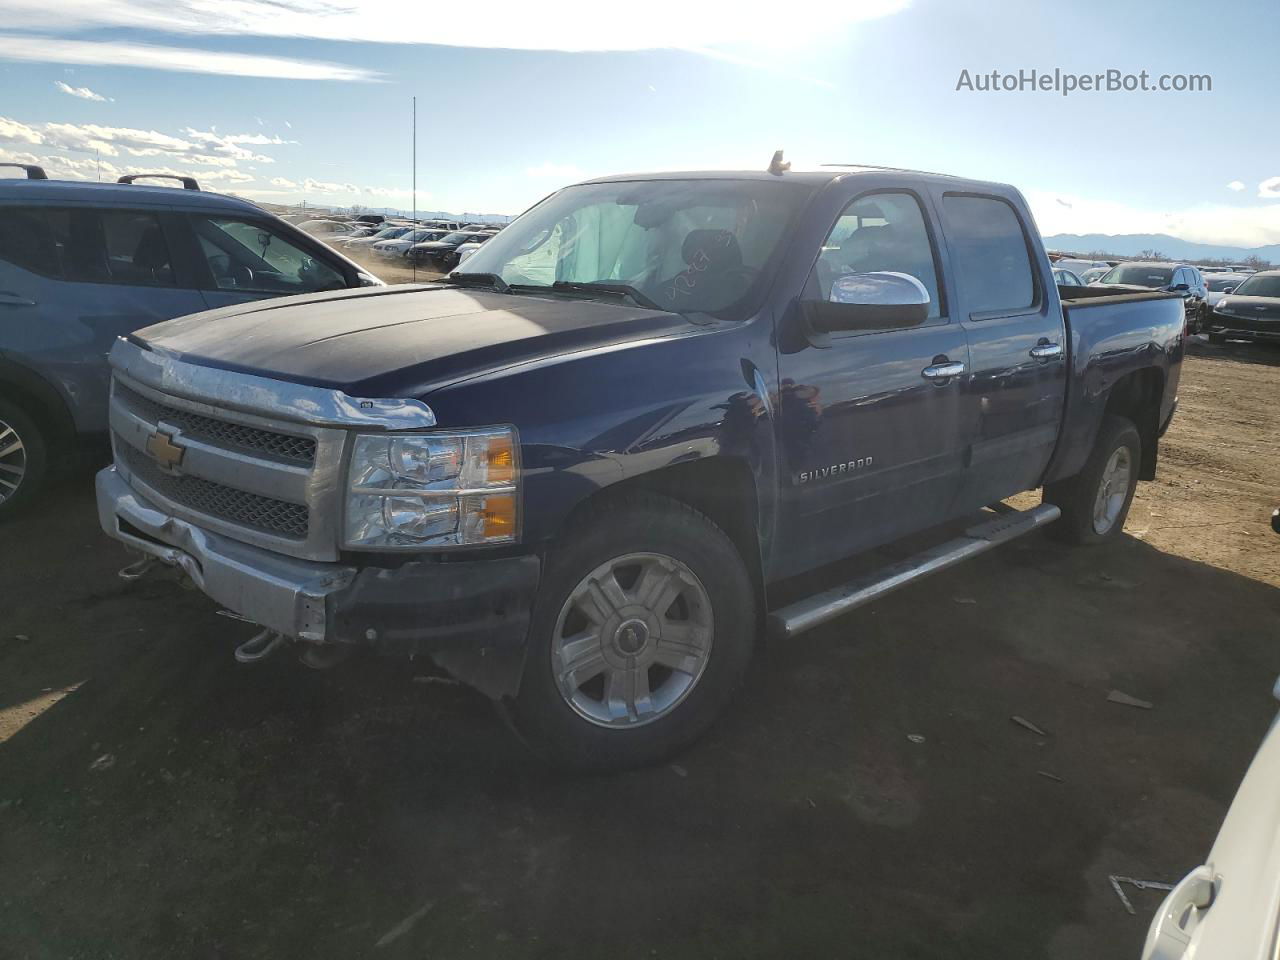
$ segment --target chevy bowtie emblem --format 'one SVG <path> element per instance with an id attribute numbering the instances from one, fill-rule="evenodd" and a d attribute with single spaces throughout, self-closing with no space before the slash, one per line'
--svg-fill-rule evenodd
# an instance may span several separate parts
<path id="1" fill-rule="evenodd" d="M 146 442 L 146 450 L 154 460 L 166 469 L 171 469 L 181 464 L 186 449 L 174 443 L 172 435 L 158 431 L 148 438 Z"/>

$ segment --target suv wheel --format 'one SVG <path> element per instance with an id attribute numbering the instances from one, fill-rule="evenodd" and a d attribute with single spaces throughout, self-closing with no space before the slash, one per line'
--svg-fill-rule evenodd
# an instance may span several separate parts
<path id="1" fill-rule="evenodd" d="M 521 687 L 508 712 L 516 728 L 529 745 L 558 764 L 585 769 L 620 769 L 656 762 L 694 741 L 712 724 L 736 688 L 750 660 L 757 620 L 753 589 L 743 561 L 729 538 L 705 516 L 678 502 L 651 495 L 633 495 L 592 511 L 574 526 L 581 531 L 549 558 L 535 609 Z"/>
<path id="2" fill-rule="evenodd" d="M 15 515 L 34 499 L 40 491 L 46 475 L 46 446 L 39 428 L 23 410 L 0 398 L 0 520 Z"/>
<path id="3" fill-rule="evenodd" d="M 1103 419 L 1094 448 L 1083 469 L 1076 476 L 1045 486 L 1044 501 L 1061 507 L 1062 517 L 1049 527 L 1049 532 L 1060 539 L 1079 544 L 1101 543 L 1115 538 L 1123 528 L 1136 488 L 1141 460 L 1141 437 L 1133 423 L 1124 417 L 1109 415 Z"/>

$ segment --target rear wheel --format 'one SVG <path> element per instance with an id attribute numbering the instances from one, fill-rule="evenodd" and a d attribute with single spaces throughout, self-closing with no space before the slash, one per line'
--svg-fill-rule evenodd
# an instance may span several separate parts
<path id="1" fill-rule="evenodd" d="M 750 659 L 756 624 L 754 593 L 744 563 L 729 538 L 703 515 L 680 503 L 651 495 L 635 495 L 590 512 L 574 525 L 581 531 L 550 556 L 534 613 L 521 688 L 509 711 L 516 729 L 533 748 L 558 764 L 585 769 L 620 769 L 656 762 L 691 743 L 712 724 L 738 685 Z"/>
<path id="2" fill-rule="evenodd" d="M 40 493 L 47 475 L 47 449 L 43 434 L 33 420 L 20 408 L 0 398 L 0 520 L 18 513 Z"/>
<path id="3" fill-rule="evenodd" d="M 1083 469 L 1076 476 L 1045 486 L 1044 501 L 1056 505 L 1062 510 L 1062 518 L 1048 528 L 1057 538 L 1078 544 L 1096 544 L 1116 538 L 1123 528 L 1136 488 L 1141 460 L 1141 437 L 1133 423 L 1124 417 L 1109 415 L 1103 419 L 1094 448 Z"/>

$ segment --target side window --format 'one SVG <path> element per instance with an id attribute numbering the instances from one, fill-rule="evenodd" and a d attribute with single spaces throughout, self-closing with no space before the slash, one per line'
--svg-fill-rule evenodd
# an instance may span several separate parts
<path id="1" fill-rule="evenodd" d="M 40 208 L 22 208 L 2 207 L 0 211 L 0 260 L 25 270 L 51 278 L 60 279 L 62 275 L 61 263 L 50 224 L 47 210 Z"/>
<path id="2" fill-rule="evenodd" d="M 347 283 L 343 274 L 287 239 L 271 224 L 226 218 L 193 216 L 191 222 L 209 271 L 214 289 L 269 294 L 298 294 L 346 288 Z"/>
<path id="3" fill-rule="evenodd" d="M 159 221 L 154 214 L 140 211 L 113 210 L 33 208 L 0 217 L 0 258 L 47 276 L 69 281 L 154 286 L 173 286 L 174 278 L 169 249 Z"/>
<path id="4" fill-rule="evenodd" d="M 830 301 L 833 284 L 843 276 L 884 271 L 908 274 L 923 284 L 930 298 L 928 317 L 930 321 L 940 320 L 943 314 L 938 285 L 933 249 L 919 203 L 912 195 L 903 193 L 881 193 L 860 197 L 845 208 L 824 242 L 814 270 L 814 278 L 823 301 Z"/>
<path id="5" fill-rule="evenodd" d="M 111 282 L 136 285 L 173 286 L 174 279 L 169 248 L 159 221 L 154 214 L 126 211 L 104 210 L 99 213 L 101 225 L 103 249 Z"/>
<path id="6" fill-rule="evenodd" d="M 1031 307 L 1036 299 L 1034 276 L 1025 233 L 1012 206 L 999 198 L 949 194 L 943 197 L 943 211 L 956 279 L 970 313 L 1006 311 L 1013 312 Z"/>

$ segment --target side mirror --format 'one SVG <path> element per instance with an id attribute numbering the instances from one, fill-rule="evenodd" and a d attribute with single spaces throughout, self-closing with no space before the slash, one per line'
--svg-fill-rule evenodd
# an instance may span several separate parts
<path id="1" fill-rule="evenodd" d="M 829 299 L 825 301 L 806 301 L 805 306 L 807 316 L 814 329 L 823 332 L 896 329 L 919 325 L 927 319 L 930 301 L 929 292 L 918 279 L 908 274 L 888 271 L 848 274 L 836 279 L 832 285 Z"/>
<path id="2" fill-rule="evenodd" d="M 1235 286 L 1226 286 L 1220 291 L 1224 296 L 1233 293 L 1236 288 Z"/>
<path id="3" fill-rule="evenodd" d="M 1171 292 L 1188 292 L 1190 288 L 1186 282 L 1173 285 L 1169 288 Z"/>

